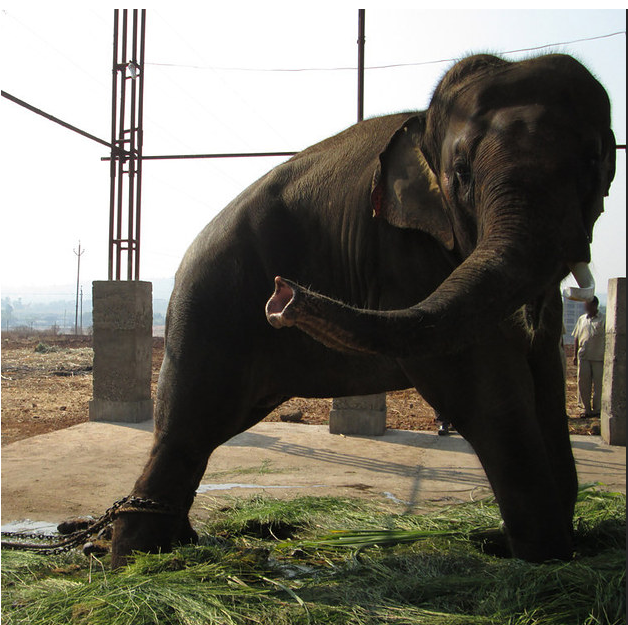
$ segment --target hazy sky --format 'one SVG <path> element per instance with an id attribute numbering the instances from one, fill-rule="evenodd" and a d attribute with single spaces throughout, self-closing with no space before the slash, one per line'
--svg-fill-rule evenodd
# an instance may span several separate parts
<path id="1" fill-rule="evenodd" d="M 151 9 L 147 11 L 146 42 L 144 154 L 299 150 L 348 126 L 356 120 L 356 71 L 343 69 L 356 66 L 357 9 L 273 8 L 235 8 Z M 89 292 L 92 280 L 107 279 L 109 165 L 99 159 L 108 149 L 37 116 L 2 98 L 0 102 L 1 134 L 2 243 L 0 249 L 2 295 L 14 295 L 17 285 L 26 296 L 44 286 L 61 296 L 73 297 L 78 240 L 85 250 L 81 263 L 83 288 Z M 426 107 L 435 84 L 454 59 L 475 51 L 503 52 L 561 43 L 542 50 L 571 53 L 587 65 L 609 91 L 613 107 L 614 130 L 619 144 L 626 141 L 625 11 L 621 10 L 431 10 L 366 9 L 366 65 L 415 64 L 405 67 L 366 70 L 365 116 Z M 2 89 L 107 141 L 110 137 L 112 40 L 113 10 L 38 4 L 33 10 L 16 4 L 1 10 Z M 184 252 L 200 229 L 237 194 L 283 158 L 208 161 L 148 161 L 144 164 L 141 279 L 172 277 Z M 625 275 L 626 231 L 625 151 L 617 154 L 617 175 L 595 233 L 592 268 L 601 293 L 609 277 Z M 305 68 L 319 71 L 243 71 Z M 511 60 L 530 55 L 530 51 L 505 55 Z M 574 43 L 564 42 L 606 35 L 613 36 Z"/>

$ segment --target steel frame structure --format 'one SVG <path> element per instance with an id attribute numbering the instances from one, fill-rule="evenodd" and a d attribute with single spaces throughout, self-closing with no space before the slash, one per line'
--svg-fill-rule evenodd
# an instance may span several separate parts
<path id="1" fill-rule="evenodd" d="M 114 9 L 114 16 L 111 136 L 109 246 L 108 280 L 121 280 L 123 273 L 123 252 L 126 252 L 126 280 L 139 280 L 140 260 L 141 194 L 142 168 L 144 71 L 145 29 L 146 9 L 133 9 L 131 22 L 129 26 L 129 10 Z M 130 90 L 127 84 L 130 80 Z"/>

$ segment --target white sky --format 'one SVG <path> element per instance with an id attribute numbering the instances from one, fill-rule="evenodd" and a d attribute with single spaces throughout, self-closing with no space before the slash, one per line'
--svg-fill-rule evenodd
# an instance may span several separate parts
<path id="1" fill-rule="evenodd" d="M 355 67 L 357 56 L 357 9 L 308 9 L 295 5 L 288 8 L 241 8 L 147 9 L 146 43 L 144 154 L 300 150 L 354 123 L 356 116 L 356 71 L 265 72 L 231 71 L 216 68 L 316 68 Z M 60 297 L 73 297 L 76 274 L 76 250 L 79 239 L 85 251 L 81 261 L 81 282 L 88 294 L 92 280 L 106 279 L 109 201 L 108 164 L 99 160 L 108 150 L 1 98 L 1 208 L 0 282 L 3 296 L 29 295 L 44 288 Z M 544 49 L 573 54 L 595 74 L 609 92 L 613 107 L 614 129 L 618 143 L 626 143 L 625 11 L 621 10 L 436 10 L 366 9 L 366 66 L 454 59 L 475 51 L 501 52 L 623 32 L 619 35 Z M 31 10 L 22 4 L 6 7 L 0 11 L 1 89 L 108 141 L 110 132 L 113 9 L 65 8 L 41 4 Z M 185 250 L 202 227 L 237 194 L 283 158 L 186 161 L 147 161 L 144 165 L 141 278 L 147 280 L 172 277 Z M 366 70 L 365 116 L 426 107 L 436 82 L 451 63 L 437 63 L 403 68 Z M 618 152 L 616 177 L 604 213 L 596 225 L 592 268 L 600 293 L 605 291 L 608 278 L 626 275 L 626 152 Z M 531 53 L 507 54 L 510 61 Z M 202 67 L 167 67 L 159 63 Z"/>

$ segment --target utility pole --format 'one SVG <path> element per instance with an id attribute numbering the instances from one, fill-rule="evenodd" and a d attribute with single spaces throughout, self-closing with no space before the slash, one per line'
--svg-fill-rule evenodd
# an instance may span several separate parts
<path id="1" fill-rule="evenodd" d="M 81 244 L 79 239 L 78 252 L 73 250 L 77 258 L 77 275 L 76 298 L 75 319 L 75 323 L 74 334 L 77 335 L 78 333 L 78 322 L 79 300 L 79 295 L 80 273 L 80 260 L 82 255 L 84 254 L 85 250 L 81 250 Z"/>
<path id="2" fill-rule="evenodd" d="M 83 333 L 82 321 L 83 319 L 83 291 L 82 286 L 81 284 L 80 291 L 80 311 L 79 315 L 80 323 L 80 334 L 82 337 Z"/>

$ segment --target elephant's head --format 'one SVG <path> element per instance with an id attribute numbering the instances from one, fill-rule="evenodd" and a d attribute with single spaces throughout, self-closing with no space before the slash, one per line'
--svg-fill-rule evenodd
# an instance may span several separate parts
<path id="1" fill-rule="evenodd" d="M 354 309 L 310 292 L 278 277 L 275 293 L 267 305 L 267 318 L 274 327 L 295 325 L 329 346 L 402 356 L 417 352 L 428 342 L 437 341 L 441 345 L 460 345 L 462 337 L 475 336 L 557 285 L 572 269 L 581 287 L 592 280 L 588 271 L 593 225 L 603 209 L 603 202 L 614 176 L 616 144 L 610 126 L 610 103 L 604 88 L 580 63 L 566 55 L 550 55 L 512 63 L 490 55 L 468 56 L 451 68 L 437 87 L 426 115 L 409 119 L 395 135 L 380 157 L 380 166 L 374 174 L 372 196 L 374 214 L 396 226 L 426 230 L 459 256 L 460 264 L 430 297 L 405 310 L 381 312 Z"/>

